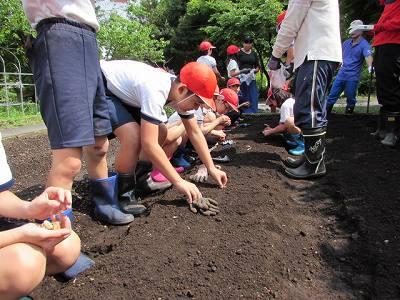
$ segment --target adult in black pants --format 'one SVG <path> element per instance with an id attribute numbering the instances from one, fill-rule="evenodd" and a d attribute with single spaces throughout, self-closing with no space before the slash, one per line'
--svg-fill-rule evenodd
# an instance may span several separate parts
<path id="1" fill-rule="evenodd" d="M 379 121 L 377 131 L 372 134 L 382 141 L 380 142 L 387 146 L 395 146 L 399 138 L 396 131 L 399 129 L 400 115 L 400 0 L 381 0 L 381 4 L 385 5 L 384 10 L 378 22 L 374 27 L 375 35 L 373 45 L 375 48 L 374 65 L 376 76 L 377 97 L 380 104 L 381 104 Z"/>
<path id="2" fill-rule="evenodd" d="M 339 19 L 339 8 L 338 1 L 330 0 L 316 1 L 290 0 L 286 16 L 281 25 L 268 66 L 269 70 L 276 70 L 280 68 L 280 59 L 295 39 L 294 49 L 297 51 L 294 60 L 294 69 L 297 70 L 295 89 L 296 101 L 294 105 L 294 111 L 295 125 L 302 129 L 306 149 L 302 157 L 296 160 L 287 160 L 285 171 L 287 176 L 298 179 L 307 179 L 321 176 L 326 173 L 324 160 L 325 148 L 325 138 L 327 122 L 326 115 L 326 96 L 329 84 L 332 80 L 334 72 L 342 58 Z"/>

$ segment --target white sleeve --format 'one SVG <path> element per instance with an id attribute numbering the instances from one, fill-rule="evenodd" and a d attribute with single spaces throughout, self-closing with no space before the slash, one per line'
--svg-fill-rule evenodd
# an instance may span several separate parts
<path id="1" fill-rule="evenodd" d="M 282 105 L 280 109 L 280 119 L 279 123 L 285 123 L 288 118 L 293 116 L 293 107 L 289 101 L 285 101 Z"/>
<path id="2" fill-rule="evenodd" d="M 164 106 L 166 101 L 164 96 L 161 91 L 154 90 L 150 89 L 143 89 L 146 91 L 140 95 L 141 99 L 141 118 L 147 121 L 156 125 L 167 122 L 168 118 L 164 109 Z"/>
<path id="3" fill-rule="evenodd" d="M 230 60 L 230 61 L 227 67 L 228 75 L 229 79 L 231 76 L 229 75 L 231 71 L 235 70 L 239 71 L 239 68 L 237 62 L 234 60 Z"/>
<path id="4" fill-rule="evenodd" d="M 7 162 L 7 160 L 5 152 L 3 145 L 1 141 L 1 133 L 0 136 L 0 192 L 3 191 L 8 190 L 13 186 L 14 182 L 10 168 Z"/>
<path id="5" fill-rule="evenodd" d="M 285 17 L 282 23 L 275 42 L 273 49 L 272 55 L 280 59 L 296 38 L 299 31 L 307 14 L 313 0 L 290 0 L 288 6 L 287 12 Z"/>

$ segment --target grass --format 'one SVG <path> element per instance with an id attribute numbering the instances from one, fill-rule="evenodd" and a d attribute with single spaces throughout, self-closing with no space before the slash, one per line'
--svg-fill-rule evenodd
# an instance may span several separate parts
<path id="1" fill-rule="evenodd" d="M 35 105 L 25 105 L 24 109 L 24 113 L 22 113 L 21 107 L 17 106 L 10 107 L 9 115 L 7 111 L 6 107 L 0 107 L 0 129 L 12 128 L 22 126 L 33 125 L 42 123 L 42 119 L 40 113 L 36 111 Z"/>

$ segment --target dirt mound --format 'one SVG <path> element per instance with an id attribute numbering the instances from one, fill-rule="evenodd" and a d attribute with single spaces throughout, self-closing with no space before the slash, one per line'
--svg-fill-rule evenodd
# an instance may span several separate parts
<path id="1" fill-rule="evenodd" d="M 229 187 L 223 191 L 210 184 L 201 184 L 202 193 L 219 201 L 221 212 L 216 218 L 192 214 L 175 190 L 145 200 L 151 208 L 150 216 L 136 219 L 131 225 L 118 227 L 106 226 L 92 219 L 92 209 L 88 197 L 88 180 L 84 177 L 79 177 L 74 186 L 75 229 L 81 237 L 83 251 L 95 260 L 97 265 L 73 281 L 64 284 L 50 277 L 31 295 L 38 299 L 133 299 L 162 299 L 185 298 L 208 299 L 269 298 L 292 299 L 334 299 L 371 298 L 392 299 L 400 297 L 400 253 L 399 228 L 400 209 L 399 176 L 400 155 L 398 149 L 387 149 L 368 135 L 374 125 L 374 118 L 367 116 L 346 117 L 333 115 L 328 129 L 327 176 L 316 181 L 293 181 L 282 175 L 281 159 L 287 155 L 278 136 L 267 141 L 258 134 L 266 121 L 277 122 L 277 117 L 256 117 L 246 120 L 251 126 L 233 131 L 229 138 L 234 139 L 236 151 L 231 152 L 232 161 L 222 166 L 229 176 Z M 43 135 L 5 141 L 5 146 L 17 183 L 15 190 L 25 198 L 32 197 L 42 189 L 50 162 L 47 138 Z M 112 141 L 110 165 L 116 148 L 116 141 Z"/>

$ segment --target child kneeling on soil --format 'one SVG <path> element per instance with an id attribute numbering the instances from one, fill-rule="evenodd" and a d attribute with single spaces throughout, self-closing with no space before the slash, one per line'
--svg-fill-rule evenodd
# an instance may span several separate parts
<path id="1" fill-rule="evenodd" d="M 301 155 L 304 151 L 304 143 L 301 136 L 301 130 L 294 123 L 293 107 L 296 99 L 292 98 L 291 93 L 282 89 L 273 89 L 273 96 L 270 101 L 274 101 L 273 105 L 280 108 L 280 116 L 279 125 L 273 128 L 271 128 L 268 124 L 262 132 L 265 137 L 275 134 L 284 133 L 286 143 L 293 148 L 289 150 L 289 154 L 296 155 Z"/>
<path id="2" fill-rule="evenodd" d="M 7 162 L 0 135 L 0 265 L 0 299 L 17 299 L 28 294 L 41 283 L 45 274 L 51 275 L 60 273 L 65 271 L 75 264 L 80 254 L 80 239 L 71 229 L 71 225 L 68 217 L 61 214 L 61 211 L 71 208 L 72 199 L 70 191 L 55 187 L 49 187 L 40 195 L 30 202 L 21 200 L 9 190 L 14 182 L 10 169 Z M 50 217 L 55 223 L 46 222 L 46 228 L 38 224 L 14 220 L 2 219 L 1 217 L 28 220 L 28 219 L 45 220 Z M 49 230 L 51 226 L 55 224 L 59 225 L 59 229 Z M 56 213 L 59 221 L 56 221 Z"/>
<path id="3" fill-rule="evenodd" d="M 211 175 L 218 183 L 221 188 L 226 186 L 227 178 L 225 173 L 215 167 L 209 152 L 206 141 L 191 110 L 198 109 L 203 103 L 215 110 L 215 103 L 212 98 L 217 84 L 216 76 L 208 66 L 195 62 L 189 63 L 183 67 L 178 77 L 161 70 L 140 62 L 124 60 L 126 61 L 101 61 L 101 68 L 106 82 L 107 94 L 109 98 L 110 112 L 113 132 L 121 144 L 115 159 L 115 169 L 119 173 L 120 199 L 121 206 L 126 212 L 135 213 L 139 205 L 135 197 L 136 184 L 135 175 L 135 170 L 141 150 L 141 160 L 146 162 L 146 172 L 151 171 L 151 163 L 168 179 L 170 183 L 186 196 L 189 203 L 200 198 L 201 194 L 195 185 L 182 179 L 170 162 L 169 158 L 181 142 L 182 133 L 186 130 L 188 136 Z M 182 119 L 182 126 L 180 125 L 169 128 L 165 125 L 168 119 L 164 108 L 166 104 L 177 111 Z"/>

